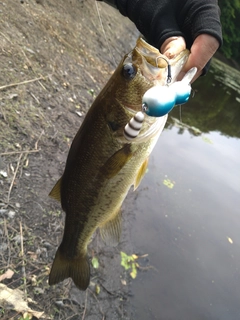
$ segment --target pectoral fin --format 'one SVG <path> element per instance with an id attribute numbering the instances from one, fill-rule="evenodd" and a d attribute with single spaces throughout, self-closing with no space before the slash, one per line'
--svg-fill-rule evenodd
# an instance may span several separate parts
<path id="1" fill-rule="evenodd" d="M 61 189 L 61 182 L 62 178 L 60 178 L 55 185 L 49 194 L 50 197 L 60 202 L 61 202 L 61 195 L 60 191 Z"/>
<path id="2" fill-rule="evenodd" d="M 104 224 L 100 226 L 100 233 L 103 240 L 106 244 L 112 246 L 116 246 L 119 242 L 121 234 L 122 219 L 121 218 L 121 210 L 119 210 L 114 216 L 113 218 L 109 220 Z"/>
<path id="3" fill-rule="evenodd" d="M 148 157 L 142 164 L 137 174 L 134 185 L 134 190 L 136 190 L 141 182 L 141 181 L 145 174 L 147 170 L 148 166 Z"/>
<path id="4" fill-rule="evenodd" d="M 116 152 L 108 159 L 100 170 L 104 177 L 109 179 L 113 177 L 118 174 L 118 173 L 131 158 L 132 156 L 131 148 L 131 144 L 125 144 L 121 149 Z"/>

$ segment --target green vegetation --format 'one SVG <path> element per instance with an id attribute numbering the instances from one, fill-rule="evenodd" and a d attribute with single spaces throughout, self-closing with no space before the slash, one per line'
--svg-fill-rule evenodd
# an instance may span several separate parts
<path id="1" fill-rule="evenodd" d="M 100 268 L 99 267 L 99 262 L 97 257 L 95 256 L 93 257 L 91 263 L 92 261 L 92 266 L 96 269 Z"/>
<path id="2" fill-rule="evenodd" d="M 137 269 L 139 266 L 137 262 L 136 261 L 138 258 L 138 256 L 134 254 L 130 255 L 130 256 L 123 252 L 121 252 L 121 266 L 123 266 L 125 270 L 131 270 L 130 275 L 133 279 L 135 279 L 137 275 Z"/>
<path id="3" fill-rule="evenodd" d="M 239 34 L 240 26 L 240 0 L 234 0 L 230 1 L 226 0 L 219 0 L 219 4 L 221 11 L 221 20 L 223 31 L 223 39 L 224 43 L 220 51 L 225 55 L 226 58 L 239 59 L 240 57 L 239 47 L 240 39 L 240 32 Z"/>
<path id="4" fill-rule="evenodd" d="M 171 179 L 164 179 L 163 182 L 163 184 L 169 188 L 170 189 L 172 189 L 174 187 L 175 183 L 176 182 L 169 180 Z"/>

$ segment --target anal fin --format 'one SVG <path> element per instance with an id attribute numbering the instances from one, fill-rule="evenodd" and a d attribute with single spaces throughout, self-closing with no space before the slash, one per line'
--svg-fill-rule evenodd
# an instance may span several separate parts
<path id="1" fill-rule="evenodd" d="M 141 167 L 140 167 L 135 180 L 134 185 L 134 192 L 137 189 L 142 180 L 142 179 L 144 176 L 147 170 L 148 166 L 148 159 L 147 157 L 143 163 L 142 163 Z"/>
<path id="2" fill-rule="evenodd" d="M 122 219 L 121 210 L 118 210 L 116 214 L 114 214 L 113 218 L 110 219 L 102 225 L 100 227 L 100 233 L 103 240 L 107 245 L 114 246 L 118 245 L 118 244 L 120 240 L 122 225 Z"/>

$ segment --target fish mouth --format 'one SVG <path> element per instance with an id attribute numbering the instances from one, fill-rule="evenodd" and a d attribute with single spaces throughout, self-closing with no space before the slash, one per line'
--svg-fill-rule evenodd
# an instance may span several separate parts
<path id="1" fill-rule="evenodd" d="M 189 55 L 189 50 L 184 50 L 177 55 L 170 59 L 168 59 L 165 55 L 161 54 L 159 50 L 148 43 L 144 39 L 140 37 L 137 41 L 136 45 L 132 52 L 132 61 L 138 65 L 141 70 L 142 75 L 146 78 L 149 83 L 150 87 L 157 85 L 161 85 L 162 86 L 167 85 L 168 67 L 170 64 L 171 72 L 171 83 L 176 82 L 178 74 L 179 74 L 187 60 Z M 142 127 L 137 137 L 132 141 L 137 143 L 142 142 L 152 137 L 162 131 L 167 119 L 167 115 L 158 118 L 149 116 L 144 113 L 144 119 Z M 139 105 L 132 104 L 125 106 L 130 117 L 134 116 L 137 110 L 139 111 Z"/>
<path id="2" fill-rule="evenodd" d="M 165 55 L 161 54 L 159 50 L 148 43 L 144 39 L 140 37 L 137 41 L 136 45 L 132 53 L 132 60 L 137 63 L 140 67 L 143 75 L 147 79 L 153 83 L 153 85 L 166 85 L 167 81 L 168 64 L 171 68 L 171 73 L 172 83 L 176 81 L 178 75 L 182 69 L 188 58 L 189 54 L 189 50 L 185 49 L 177 55 L 170 59 L 168 59 Z"/>
<path id="3" fill-rule="evenodd" d="M 167 81 L 168 77 L 169 65 L 171 69 L 171 83 L 174 83 L 177 79 L 177 77 L 187 60 L 189 55 L 189 50 L 183 50 L 182 52 L 170 59 L 160 53 L 158 49 L 147 43 L 141 36 L 137 41 L 135 48 L 125 57 L 124 63 L 133 64 L 137 69 L 137 74 L 138 76 L 136 84 L 136 90 L 137 94 L 133 92 L 134 99 L 131 98 L 126 101 L 121 101 L 121 94 L 117 98 L 121 106 L 124 106 L 125 111 L 129 120 L 134 117 L 137 112 L 142 110 L 142 98 L 146 91 L 155 85 L 162 86 L 168 85 Z M 132 141 L 132 143 L 137 143 L 144 142 L 149 139 L 151 139 L 158 135 L 162 131 L 167 119 L 167 115 L 160 117 L 151 117 L 144 113 L 144 118 L 141 129 L 136 137 Z M 122 142 L 126 140 L 122 133 L 118 132 L 118 138 Z"/>

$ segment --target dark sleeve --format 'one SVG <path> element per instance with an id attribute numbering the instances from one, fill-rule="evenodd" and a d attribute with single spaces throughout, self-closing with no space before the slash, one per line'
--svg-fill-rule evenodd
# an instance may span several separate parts
<path id="1" fill-rule="evenodd" d="M 217 0 L 108 0 L 107 2 L 117 7 L 121 13 L 133 21 L 141 33 L 144 35 L 148 42 L 158 48 L 160 48 L 163 42 L 168 38 L 172 36 L 183 36 L 185 39 L 187 44 L 187 48 L 190 48 L 193 42 L 198 35 L 205 33 L 214 36 L 219 42 L 220 47 L 222 43 L 222 36 L 220 20 L 220 11 Z"/>

